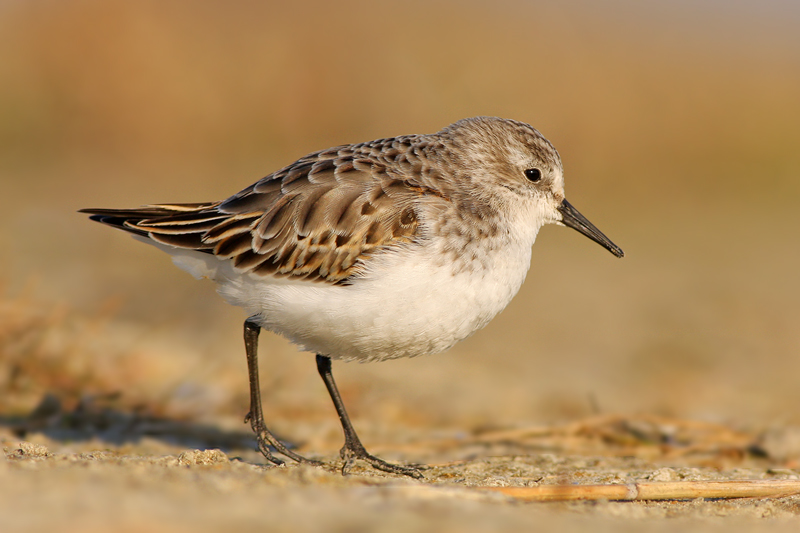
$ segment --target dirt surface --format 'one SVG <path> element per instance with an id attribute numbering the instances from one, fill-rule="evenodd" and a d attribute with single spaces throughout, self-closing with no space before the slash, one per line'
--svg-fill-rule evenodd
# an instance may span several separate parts
<path id="1" fill-rule="evenodd" d="M 745 530 L 794 531 L 800 524 L 800 495 L 786 497 L 652 502 L 577 501 L 573 502 L 525 503 L 481 488 L 723 480 L 800 480 L 797 460 L 779 467 L 768 451 L 797 453 L 797 432 L 770 437 L 749 435 L 717 425 L 652 417 L 599 416 L 565 425 L 482 432 L 424 441 L 405 435 L 404 452 L 388 452 L 387 460 L 430 464 L 421 481 L 380 473 L 358 462 L 343 476 L 336 453 L 313 457 L 330 463 L 326 468 L 293 464 L 270 466 L 252 449 L 253 439 L 245 432 L 193 426 L 84 406 L 73 412 L 60 412 L 49 398 L 34 416 L 11 422 L 0 433 L 5 454 L 0 466 L 0 528 L 4 531 L 122 531 L 216 531 L 221 529 L 287 531 L 476 531 L 540 527 L 550 528 L 637 531 L 643 526 L 663 531 L 690 524 L 693 530 Z M 204 435 L 207 441 L 201 450 L 174 444 L 191 440 L 202 447 Z M 48 402 L 51 411 L 42 416 Z"/>

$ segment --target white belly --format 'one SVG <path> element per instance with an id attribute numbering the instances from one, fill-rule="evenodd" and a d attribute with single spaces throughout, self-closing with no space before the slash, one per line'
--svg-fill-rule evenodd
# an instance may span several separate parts
<path id="1" fill-rule="evenodd" d="M 530 264 L 531 245 L 520 244 L 492 257 L 483 257 L 482 261 L 457 268 L 423 248 L 413 245 L 399 252 L 382 253 L 369 259 L 369 269 L 351 285 L 337 286 L 319 282 L 272 280 L 234 272 L 228 263 L 209 255 L 159 246 L 169 252 L 178 266 L 198 277 L 213 278 L 219 285 L 218 291 L 229 303 L 242 307 L 266 329 L 285 336 L 304 350 L 346 360 L 374 361 L 436 353 L 447 349 L 484 326 L 507 305 L 520 288 Z"/>

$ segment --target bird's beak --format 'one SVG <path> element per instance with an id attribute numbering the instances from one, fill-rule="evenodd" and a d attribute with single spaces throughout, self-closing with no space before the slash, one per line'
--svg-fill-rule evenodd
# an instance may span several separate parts
<path id="1" fill-rule="evenodd" d="M 590 222 L 565 199 L 557 208 L 562 217 L 560 223 L 576 230 L 607 249 L 615 256 L 620 258 L 624 256 L 623 250 L 616 245 Z"/>

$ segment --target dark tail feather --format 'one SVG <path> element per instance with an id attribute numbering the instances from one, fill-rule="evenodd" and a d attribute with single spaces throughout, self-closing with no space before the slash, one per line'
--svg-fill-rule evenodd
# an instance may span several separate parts
<path id="1" fill-rule="evenodd" d="M 149 238 L 162 243 L 182 248 L 194 249 L 210 253 L 214 245 L 207 245 L 202 242 L 202 236 L 208 228 L 208 224 L 187 224 L 187 218 L 197 216 L 197 222 L 203 222 L 203 217 L 201 212 L 205 209 L 213 209 L 218 203 L 201 203 L 196 204 L 182 204 L 154 205 L 133 209 L 121 209 L 89 208 L 78 211 L 90 215 L 90 219 L 125 231 L 137 235 Z M 146 227 L 150 222 L 158 226 L 164 223 L 164 228 L 152 227 Z M 207 212 L 211 219 L 219 217 Z M 177 225 L 168 224 L 173 220 Z M 139 226 L 144 223 L 145 227 Z"/>
<path id="2" fill-rule="evenodd" d="M 149 237 L 149 233 L 140 229 L 126 225 L 126 221 L 134 225 L 143 220 L 152 216 L 152 214 L 146 214 L 140 210 L 122 210 L 100 209 L 89 208 L 79 210 L 79 212 L 91 214 L 90 220 L 98 222 L 142 236 Z"/>

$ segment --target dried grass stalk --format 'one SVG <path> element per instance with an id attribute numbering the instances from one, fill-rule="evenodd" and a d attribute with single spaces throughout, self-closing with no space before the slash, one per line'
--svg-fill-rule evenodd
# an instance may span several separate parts
<path id="1" fill-rule="evenodd" d="M 498 492 L 523 501 L 613 500 L 687 500 L 699 498 L 716 499 L 747 498 L 776 498 L 800 494 L 800 480 L 749 480 L 747 481 L 698 481 L 662 482 L 600 485 L 549 485 L 534 487 L 481 487 L 482 490 Z"/>

